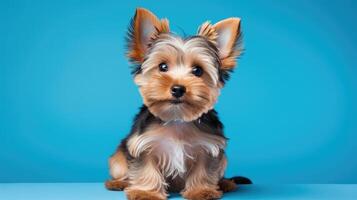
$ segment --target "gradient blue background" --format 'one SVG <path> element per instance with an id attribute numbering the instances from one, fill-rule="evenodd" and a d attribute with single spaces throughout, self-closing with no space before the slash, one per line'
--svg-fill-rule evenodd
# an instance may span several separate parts
<path id="1" fill-rule="evenodd" d="M 228 150 L 229 163 L 227 175 L 246 175 L 258 183 L 357 183 L 357 158 L 356 154 L 357 140 L 357 50 L 356 1 L 310 1 L 306 0 L 284 1 L 162 1 L 77 1 L 36 1 L 0 1 L 0 182 L 58 182 L 101 181 L 108 177 L 107 159 L 122 138 L 128 133 L 132 119 L 141 104 L 141 99 L 130 74 L 129 64 L 124 56 L 124 37 L 127 25 L 137 6 L 149 8 L 160 17 L 168 17 L 171 22 L 171 29 L 178 33 L 194 34 L 198 26 L 207 19 L 214 22 L 230 16 L 242 17 L 246 52 L 240 60 L 238 68 L 224 89 L 216 107 L 225 126 L 226 135 L 230 138 Z"/>

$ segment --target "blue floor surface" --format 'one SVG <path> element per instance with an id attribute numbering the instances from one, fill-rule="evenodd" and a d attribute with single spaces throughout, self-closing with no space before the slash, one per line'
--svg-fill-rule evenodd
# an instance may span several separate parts
<path id="1" fill-rule="evenodd" d="M 102 183 L 0 183 L 0 200 L 72 200 L 115 200 L 126 199 L 123 192 L 119 192 L 109 191 L 105 189 Z M 262 199 L 266 200 L 275 199 L 282 199 L 287 200 L 296 199 L 313 200 L 326 199 L 349 200 L 357 200 L 357 185 L 349 184 L 326 184 L 288 185 L 255 185 L 241 186 L 236 192 L 224 194 L 223 200 L 229 200 Z M 177 200 L 182 198 L 178 195 L 172 195 L 169 199 Z"/>

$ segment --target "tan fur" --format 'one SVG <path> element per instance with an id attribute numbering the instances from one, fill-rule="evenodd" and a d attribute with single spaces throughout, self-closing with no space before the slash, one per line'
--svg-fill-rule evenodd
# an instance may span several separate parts
<path id="1" fill-rule="evenodd" d="M 205 156 L 198 157 L 195 161 L 194 165 L 188 173 L 185 187 L 181 194 L 188 199 L 209 199 L 213 197 L 219 198 L 222 194 L 219 190 L 218 183 L 223 176 L 224 171 L 226 167 L 226 159 L 222 153 L 222 157 L 216 165 L 212 158 Z"/>
<path id="2" fill-rule="evenodd" d="M 149 161 L 156 160 L 156 164 L 160 172 L 166 177 L 179 175 L 184 176 L 187 170 L 187 166 L 186 162 L 212 156 L 217 157 L 222 149 L 225 147 L 225 140 L 216 136 L 203 133 L 198 130 L 192 124 L 188 123 L 173 122 L 167 125 L 155 124 L 148 128 L 146 132 L 139 135 L 135 135 L 128 140 L 128 149 L 131 155 L 137 158 L 143 154 L 150 157 Z M 224 175 L 220 172 L 216 176 L 222 176 Z M 221 167 L 225 168 L 225 164 L 223 162 Z"/>
<path id="3" fill-rule="evenodd" d="M 129 197 L 132 192 L 139 191 L 148 191 L 153 192 L 160 198 L 165 199 L 167 195 L 166 190 L 167 185 L 165 181 L 165 177 L 161 173 L 154 159 L 150 158 L 150 156 L 146 156 L 144 155 L 141 162 L 130 165 L 130 169 L 128 174 L 129 180 L 129 186 L 125 190 L 128 196 Z"/>
<path id="4" fill-rule="evenodd" d="M 235 49 L 234 45 L 239 37 L 240 30 L 239 31 L 240 25 L 240 19 L 238 18 L 229 18 L 224 20 L 223 20 L 215 24 L 214 27 L 218 35 L 219 35 L 224 31 L 226 30 L 230 32 L 231 36 L 228 42 L 225 46 L 220 49 L 221 55 L 222 68 L 226 70 L 230 70 L 236 66 L 236 59 L 241 53 L 241 49 Z"/>
<path id="5" fill-rule="evenodd" d="M 127 196 L 128 200 L 163 200 L 167 199 L 167 198 L 158 192 L 152 191 L 134 190 L 129 190 L 131 191 L 127 191 Z"/>
<path id="6" fill-rule="evenodd" d="M 113 179 L 114 180 L 109 180 L 105 182 L 105 186 L 108 190 L 121 191 L 125 189 L 129 184 L 127 180 Z"/>
<path id="7" fill-rule="evenodd" d="M 110 175 L 115 179 L 123 180 L 127 178 L 126 175 L 127 175 L 128 167 L 127 158 L 126 160 L 125 156 L 122 151 L 119 150 L 111 157 L 109 161 L 110 171 Z"/>
<path id="8" fill-rule="evenodd" d="M 199 186 L 191 190 L 188 190 L 182 193 L 183 197 L 190 200 L 209 200 L 220 199 L 223 193 L 215 188 L 201 187 Z"/>
<path id="9" fill-rule="evenodd" d="M 186 187 L 185 191 L 191 191 L 197 186 L 203 187 L 209 189 L 218 189 L 218 181 L 223 175 L 224 170 L 226 166 L 226 161 L 224 157 L 221 158 L 220 149 L 225 148 L 225 140 L 217 136 L 205 134 L 194 128 L 191 124 L 183 123 L 173 123 L 165 125 L 161 124 L 156 124 L 148 128 L 146 132 L 139 135 L 134 135 L 128 142 L 128 149 L 131 155 L 141 160 L 140 164 L 132 166 L 129 171 L 129 179 L 130 185 L 125 191 L 140 190 L 155 191 L 161 194 L 161 196 L 166 196 L 165 189 L 167 188 L 166 177 L 175 177 L 177 175 L 186 179 Z M 216 159 L 220 160 L 216 167 L 207 170 L 208 164 L 212 164 Z"/>
<path id="10" fill-rule="evenodd" d="M 199 31 L 198 29 L 198 34 L 207 38 L 216 45 L 217 43 L 219 47 L 222 66 L 221 67 L 225 70 L 229 70 L 233 69 L 236 65 L 236 59 L 242 52 L 242 47 L 236 48 L 235 44 L 237 40 L 240 36 L 240 18 L 229 18 L 219 22 L 212 26 L 209 22 L 206 22 L 200 26 Z M 231 35 L 226 45 L 220 47 L 218 40 L 222 37 L 222 33 L 226 31 L 229 32 Z"/>
<path id="11" fill-rule="evenodd" d="M 136 12 L 136 13 L 133 24 L 134 26 L 134 37 L 129 52 L 127 52 L 127 56 L 132 59 L 138 62 L 142 62 L 144 58 L 144 56 L 147 50 L 147 47 L 151 40 L 155 39 L 159 34 L 164 33 L 168 33 L 169 31 L 169 23 L 167 19 L 165 19 L 159 20 L 154 14 L 147 10 L 142 8 L 138 8 Z M 143 31 L 142 28 L 142 23 L 146 20 L 147 20 L 151 22 L 154 27 L 154 32 L 148 37 L 149 41 L 143 41 L 142 36 Z"/>
<path id="12" fill-rule="evenodd" d="M 218 35 L 215 29 L 216 28 L 212 26 L 214 25 L 211 25 L 209 21 L 207 21 L 204 23 L 199 27 L 198 34 L 199 35 L 203 36 L 210 40 L 212 43 L 216 44 L 216 42 Z"/>
<path id="13" fill-rule="evenodd" d="M 185 121 L 191 121 L 197 118 L 204 113 L 213 108 L 219 94 L 217 69 L 210 57 L 206 55 L 202 55 L 201 50 L 196 48 L 193 42 L 186 42 L 168 35 L 162 35 L 163 42 L 154 47 L 153 53 L 149 54 L 146 61 L 142 65 L 142 73 L 136 76 L 135 81 L 138 85 L 145 104 L 154 115 L 165 121 L 181 119 Z M 186 87 L 187 92 L 183 98 L 184 103 L 179 105 L 173 105 L 169 102 L 172 98 L 170 92 L 170 88 L 177 83 Z M 191 74 L 192 67 L 198 64 L 206 71 L 201 78 L 196 77 Z M 170 69 L 168 73 L 162 73 L 156 68 L 162 61 L 166 62 Z M 170 41 L 170 44 L 165 43 Z"/>

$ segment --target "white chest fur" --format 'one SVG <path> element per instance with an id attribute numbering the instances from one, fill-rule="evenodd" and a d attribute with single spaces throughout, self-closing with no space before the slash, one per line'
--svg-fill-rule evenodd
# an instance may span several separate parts
<path id="1" fill-rule="evenodd" d="M 150 156 L 156 157 L 158 165 L 166 176 L 172 176 L 184 174 L 186 171 L 186 161 L 190 159 L 194 160 L 198 156 L 197 152 L 203 152 L 207 155 L 209 154 L 214 157 L 219 155 L 220 149 L 225 148 L 225 139 L 214 135 L 205 133 L 200 131 L 191 123 L 175 123 L 165 124 L 167 125 L 156 124 L 149 127 L 147 129 L 144 133 L 139 134 L 135 134 L 128 140 L 128 147 L 130 154 L 134 157 L 138 157 L 143 154 Z"/>

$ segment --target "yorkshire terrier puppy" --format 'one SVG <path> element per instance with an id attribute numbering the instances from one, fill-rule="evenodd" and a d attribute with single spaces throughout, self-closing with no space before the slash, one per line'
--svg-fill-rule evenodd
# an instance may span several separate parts
<path id="1" fill-rule="evenodd" d="M 135 118 L 130 134 L 122 141 L 117 150 L 110 159 L 110 173 L 113 179 L 106 182 L 106 188 L 114 190 L 124 190 L 129 200 L 160 200 L 167 199 L 168 192 L 180 192 L 185 199 L 202 200 L 217 199 L 221 197 L 222 193 L 234 190 L 237 183 L 250 183 L 249 179 L 238 177 L 231 179 L 224 179 L 227 160 L 224 150 L 228 139 L 223 135 L 223 127 L 213 107 L 216 102 L 222 88 L 236 64 L 236 58 L 241 54 L 241 35 L 239 18 L 229 18 L 212 25 L 208 21 L 199 27 L 197 35 L 185 38 L 180 37 L 170 32 L 168 19 L 159 19 L 152 13 L 146 9 L 138 8 L 127 33 L 128 49 L 127 56 L 135 65 L 133 72 L 135 82 L 139 88 L 144 104 Z"/>

